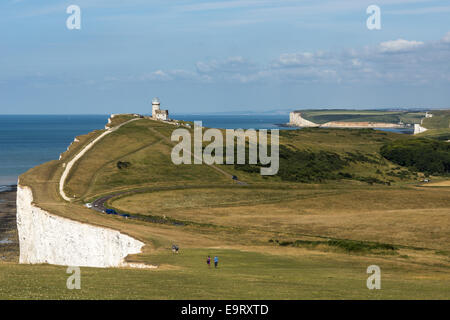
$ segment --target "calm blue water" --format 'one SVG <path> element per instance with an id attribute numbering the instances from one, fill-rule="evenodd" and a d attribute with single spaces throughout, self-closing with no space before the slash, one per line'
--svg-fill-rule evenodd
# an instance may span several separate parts
<path id="1" fill-rule="evenodd" d="M 5 190 L 5 185 L 16 184 L 18 176 L 35 166 L 51 160 L 58 159 L 60 154 L 65 151 L 76 136 L 90 132 L 96 129 L 103 129 L 109 116 L 105 115 L 0 115 L 0 192 Z M 189 121 L 202 121 L 203 127 L 209 127 L 235 129 L 294 129 L 290 128 L 277 126 L 289 121 L 289 115 L 202 115 L 172 114 L 172 118 Z M 385 129 L 389 131 L 407 133 L 397 129 Z"/>
<path id="2" fill-rule="evenodd" d="M 66 150 L 69 144 L 73 141 L 75 136 L 88 133 L 93 130 L 103 128 L 107 122 L 108 115 L 0 115 L 0 189 L 2 189 L 1 185 L 12 184 L 16 184 L 18 175 L 39 164 L 52 160 L 58 159 L 60 154 Z"/>

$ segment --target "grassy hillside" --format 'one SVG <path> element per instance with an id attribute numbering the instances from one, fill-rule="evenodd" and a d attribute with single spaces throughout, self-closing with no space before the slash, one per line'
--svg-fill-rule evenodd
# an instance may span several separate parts
<path id="1" fill-rule="evenodd" d="M 439 140 L 443 140 L 445 141 L 450 140 L 450 110 L 432 110 L 433 117 L 423 119 L 423 124 L 421 125 L 429 130 L 419 135 L 421 137 L 425 137 Z"/>
<path id="2" fill-rule="evenodd" d="M 423 121 L 423 126 L 428 129 L 450 129 L 450 110 L 436 110 L 429 113 L 432 113 L 433 117 L 429 118 L 425 118 Z"/>
<path id="3" fill-rule="evenodd" d="M 387 160 L 379 154 L 381 146 L 394 141 L 413 139 L 409 136 L 371 130 L 311 129 L 284 131 L 279 139 L 283 150 L 279 176 L 265 177 L 239 166 L 175 165 L 170 161 L 172 125 L 141 118 L 124 126 L 107 136 L 84 155 L 71 172 L 65 188 L 67 195 L 76 196 L 75 201 L 65 202 L 59 196 L 58 183 L 66 163 L 103 131 L 98 131 L 82 137 L 65 153 L 60 161 L 52 161 L 32 169 L 20 177 L 21 184 L 32 187 L 36 205 L 61 216 L 78 221 L 115 229 L 145 242 L 144 252 L 127 260 L 160 266 L 154 270 L 105 269 L 82 268 L 82 290 L 76 292 L 65 290 L 65 268 L 45 265 L 23 266 L 10 262 L 0 262 L 0 298 L 68 298 L 231 299 L 339 299 L 348 298 L 391 299 L 406 298 L 449 299 L 450 253 L 448 233 L 450 227 L 448 185 L 429 187 L 418 184 L 421 174 Z M 127 191 L 108 200 L 107 206 L 132 214 L 137 219 L 126 219 L 97 212 L 84 207 L 84 203 L 104 195 Z M 366 289 L 366 268 L 373 264 L 380 265 L 382 272 L 382 290 L 376 291 Z M 329 158 L 315 156 L 322 153 L 343 161 L 338 168 L 326 168 L 329 176 L 317 180 L 317 169 L 333 163 Z M 207 268 L 205 261 L 207 255 L 219 255 L 220 263 L 218 270 Z M 180 255 L 171 254 L 170 248 L 173 243 L 180 245 Z M 244 184 L 236 184 L 230 176 L 235 174 Z M 292 174 L 302 179 L 285 179 Z"/>
<path id="4" fill-rule="evenodd" d="M 125 188 L 145 186 L 156 186 L 191 183 L 220 182 L 225 183 L 230 181 L 216 171 L 207 166 L 189 165 L 176 166 L 172 164 L 170 156 L 172 143 L 168 141 L 174 126 L 146 119 L 142 119 L 129 124 L 104 138 L 78 162 L 71 172 L 66 184 L 66 193 L 82 199 L 89 199 L 99 194 L 106 193 Z M 118 162 L 123 162 L 131 164 L 128 168 L 118 168 Z"/>
<path id="5" fill-rule="evenodd" d="M 82 158 L 72 170 L 65 186 L 66 193 L 85 201 L 90 200 L 98 195 L 128 188 L 158 186 L 213 184 L 233 184 L 230 178 L 207 166 L 194 164 L 177 166 L 172 164 L 170 155 L 174 142 L 169 141 L 174 126 L 146 119 L 134 122 L 107 136 Z M 408 139 L 409 136 L 371 130 L 331 129 L 318 129 L 312 128 L 292 131 L 282 131 L 280 139 L 281 147 L 281 168 L 278 176 L 262 177 L 259 173 L 259 168 L 249 170 L 248 166 L 217 165 L 222 169 L 246 182 L 259 183 L 282 181 L 316 182 L 325 180 L 350 179 L 361 181 L 368 179 L 381 183 L 394 183 L 414 179 L 414 174 L 388 162 L 379 153 L 380 146 L 395 139 Z M 130 167 L 119 169 L 118 162 L 130 163 Z M 330 164 L 340 163 L 341 165 L 334 168 Z M 402 178 L 398 177 L 399 171 L 404 172 Z M 298 177 L 295 181 L 286 177 Z M 318 176 L 319 171 L 325 174 Z"/>
<path id="6" fill-rule="evenodd" d="M 450 144 L 447 142 L 421 138 L 413 139 L 392 142 L 383 146 L 380 151 L 384 157 L 400 165 L 409 167 L 413 170 L 423 172 L 427 174 L 444 175 L 450 175 Z"/>

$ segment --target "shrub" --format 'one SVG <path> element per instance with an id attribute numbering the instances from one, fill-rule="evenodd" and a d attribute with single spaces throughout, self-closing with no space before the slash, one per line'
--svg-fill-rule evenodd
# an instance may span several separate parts
<path id="1" fill-rule="evenodd" d="M 335 247 L 343 250 L 350 253 L 375 253 L 373 254 L 385 253 L 389 254 L 396 253 L 397 247 L 391 244 L 364 241 L 350 240 L 339 239 L 319 240 L 307 240 L 285 241 L 272 240 L 268 242 L 277 242 L 281 246 L 308 247 L 315 247 L 319 245 L 325 245 L 331 247 Z"/>
<path id="2" fill-rule="evenodd" d="M 118 161 L 117 163 L 117 167 L 119 170 L 130 167 L 131 165 L 131 163 L 127 162 Z"/>
<path id="3" fill-rule="evenodd" d="M 337 179 L 342 178 L 334 172 L 341 169 L 349 162 L 347 160 L 343 159 L 336 153 L 321 151 L 317 152 L 313 152 L 287 148 L 286 146 L 280 145 L 280 166 L 278 175 L 283 180 L 297 182 L 318 182 L 329 179 Z M 240 165 L 236 163 L 235 168 L 239 170 L 251 173 L 259 173 L 261 164 L 254 165 L 246 164 Z"/>
<path id="4" fill-rule="evenodd" d="M 450 173 L 450 144 L 446 142 L 422 138 L 417 139 L 403 140 L 395 141 L 384 145 L 380 150 L 381 155 L 387 159 L 399 165 L 409 167 L 411 170 L 423 172 L 427 174 L 437 174 L 446 175 Z"/>

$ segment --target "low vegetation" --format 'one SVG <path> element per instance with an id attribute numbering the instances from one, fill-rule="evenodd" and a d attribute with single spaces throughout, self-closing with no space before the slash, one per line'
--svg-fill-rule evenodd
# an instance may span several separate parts
<path id="1" fill-rule="evenodd" d="M 398 248 L 391 244 L 379 243 L 375 242 L 361 241 L 338 239 L 320 240 L 306 240 L 286 241 L 272 240 L 272 239 L 268 241 L 283 246 L 306 247 L 315 248 L 322 245 L 343 250 L 350 253 L 389 254 L 395 254 Z"/>
<path id="2" fill-rule="evenodd" d="M 423 119 L 422 125 L 429 130 L 424 132 L 419 135 L 421 137 L 425 137 L 443 141 L 450 141 L 450 110 L 435 110 L 431 112 L 433 116 L 432 117 Z"/>
<path id="3" fill-rule="evenodd" d="M 117 163 L 117 167 L 119 170 L 129 168 L 131 165 L 131 163 L 126 161 L 122 162 L 123 161 L 118 161 Z"/>
<path id="4" fill-rule="evenodd" d="M 435 110 L 429 113 L 433 114 L 432 115 L 432 117 L 424 119 L 422 125 L 428 129 L 449 129 L 450 127 L 450 110 Z"/>
<path id="5" fill-rule="evenodd" d="M 277 175 L 284 181 L 299 182 L 319 182 L 338 178 L 336 171 L 345 167 L 348 162 L 348 160 L 343 159 L 336 153 L 324 151 L 314 152 L 294 149 L 283 146 L 280 146 L 280 167 Z M 234 167 L 239 170 L 254 173 L 259 173 L 259 168 L 263 165 L 240 165 L 236 164 Z"/>
<path id="6" fill-rule="evenodd" d="M 300 149 L 290 144 L 288 145 L 280 145 L 280 157 L 279 170 L 276 176 L 283 181 L 307 183 L 316 183 L 331 180 L 349 179 L 374 184 L 374 183 L 390 185 L 391 181 L 388 181 L 383 173 L 380 169 L 383 169 L 387 175 L 389 165 L 385 163 L 378 153 L 366 153 L 364 154 L 359 151 L 338 153 L 325 150 L 314 151 L 310 149 Z M 259 174 L 262 163 L 256 164 L 235 164 L 234 169 L 253 174 Z M 364 165 L 371 167 L 375 165 L 378 169 L 374 172 L 367 171 L 356 174 L 353 172 L 353 166 Z M 401 179 L 410 178 L 409 174 L 408 176 L 401 176 Z M 246 151 L 248 159 L 248 147 Z M 369 133 L 373 130 L 369 129 Z"/>
<path id="7" fill-rule="evenodd" d="M 446 175 L 450 174 L 450 143 L 428 139 L 420 138 L 419 139 L 415 139 L 390 142 L 382 147 L 380 151 L 381 155 L 387 159 L 399 165 L 404 166 L 416 171 L 420 171 L 428 174 L 441 175 Z"/>

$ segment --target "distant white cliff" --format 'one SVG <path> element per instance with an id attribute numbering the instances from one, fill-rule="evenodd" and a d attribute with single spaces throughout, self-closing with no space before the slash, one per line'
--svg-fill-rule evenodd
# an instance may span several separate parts
<path id="1" fill-rule="evenodd" d="M 290 118 L 289 125 L 303 127 L 317 127 L 320 125 L 305 119 L 301 117 L 301 112 L 293 111 L 295 112 L 290 112 Z"/>
<path id="2" fill-rule="evenodd" d="M 405 125 L 392 123 L 378 122 L 361 121 L 357 122 L 353 121 L 330 121 L 322 124 L 318 124 L 308 120 L 304 119 L 299 111 L 294 111 L 290 113 L 290 122 L 287 124 L 291 126 L 304 127 L 310 127 L 333 128 L 405 128 Z"/>
<path id="3" fill-rule="evenodd" d="M 421 124 L 414 124 L 414 132 L 413 134 L 415 135 L 421 133 L 422 133 L 428 130 L 427 128 L 421 126 Z"/>

